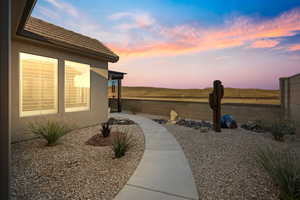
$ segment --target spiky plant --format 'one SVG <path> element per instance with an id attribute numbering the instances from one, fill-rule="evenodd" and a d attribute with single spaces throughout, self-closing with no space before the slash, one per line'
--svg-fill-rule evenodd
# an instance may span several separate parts
<path id="1" fill-rule="evenodd" d="M 111 128 L 109 122 L 104 122 L 106 123 L 102 123 L 102 126 L 101 133 L 103 137 L 107 137 L 110 136 Z"/>
<path id="2" fill-rule="evenodd" d="M 280 191 L 280 200 L 300 200 L 300 164 L 299 159 L 296 154 L 289 150 L 278 152 L 279 151 L 274 151 L 270 148 L 260 149 L 258 150 L 256 159 L 258 164 L 267 172 L 274 182 L 279 187 Z"/>
<path id="3" fill-rule="evenodd" d="M 270 132 L 271 132 L 275 140 L 279 141 L 283 141 L 285 135 L 294 135 L 296 131 L 296 126 L 294 122 L 287 120 L 277 120 L 272 124 L 270 128 Z"/>
<path id="4" fill-rule="evenodd" d="M 131 148 L 132 144 L 132 136 L 128 134 L 128 130 L 124 130 L 126 131 L 118 132 L 118 133 L 114 138 L 112 144 L 112 148 L 114 152 L 116 158 L 118 158 L 123 157 L 130 148 Z"/>
<path id="5" fill-rule="evenodd" d="M 32 133 L 40 136 L 46 140 L 47 140 L 47 145 L 50 146 L 55 145 L 60 137 L 64 136 L 64 135 L 70 131 L 70 128 L 66 125 L 62 123 L 60 123 L 56 121 L 49 121 L 49 120 L 44 123 L 40 122 L 30 122 L 28 126 L 29 131 Z"/>

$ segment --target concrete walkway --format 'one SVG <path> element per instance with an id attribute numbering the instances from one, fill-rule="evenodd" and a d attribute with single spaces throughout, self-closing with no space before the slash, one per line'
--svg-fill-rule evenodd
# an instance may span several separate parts
<path id="1" fill-rule="evenodd" d="M 153 121 L 147 118 L 136 115 L 120 114 L 113 114 L 110 116 L 117 118 L 128 118 L 139 124 L 143 131 L 145 136 L 145 151 L 141 162 L 132 176 L 124 187 L 115 198 L 115 200 L 188 200 L 197 200 L 199 199 L 197 191 L 190 167 L 180 146 L 175 139 L 164 127 Z"/>

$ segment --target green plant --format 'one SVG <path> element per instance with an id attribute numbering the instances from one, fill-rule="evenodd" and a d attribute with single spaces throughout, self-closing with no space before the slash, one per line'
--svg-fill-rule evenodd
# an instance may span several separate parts
<path id="1" fill-rule="evenodd" d="M 59 138 L 63 136 L 70 131 L 70 129 L 67 125 L 54 121 L 49 121 L 49 120 L 45 123 L 37 122 L 33 122 L 29 123 L 28 127 L 30 132 L 32 133 L 40 136 L 47 140 L 47 144 L 48 146 L 55 145 Z"/>
<path id="2" fill-rule="evenodd" d="M 275 121 L 270 127 L 270 131 L 272 134 L 275 140 L 279 141 L 283 141 L 285 135 L 294 135 L 296 132 L 296 125 L 293 121 L 287 120 L 277 120 L 279 121 Z"/>
<path id="3" fill-rule="evenodd" d="M 106 123 L 102 123 L 102 127 L 101 132 L 103 137 L 107 137 L 110 136 L 111 128 L 109 122 L 104 122 Z"/>
<path id="4" fill-rule="evenodd" d="M 280 200 L 300 200 L 300 163 L 298 158 L 295 153 L 289 150 L 279 152 L 275 151 L 272 151 L 270 147 L 265 149 L 261 149 L 257 152 L 257 156 L 256 160 L 259 165 L 267 172 L 274 182 L 279 187 L 280 191 Z"/>
<path id="5" fill-rule="evenodd" d="M 114 138 L 112 143 L 112 147 L 116 158 L 119 158 L 125 155 L 127 151 L 131 148 L 132 144 L 132 136 L 128 134 L 128 131 L 124 131 L 126 132 L 118 132 L 118 133 Z"/>

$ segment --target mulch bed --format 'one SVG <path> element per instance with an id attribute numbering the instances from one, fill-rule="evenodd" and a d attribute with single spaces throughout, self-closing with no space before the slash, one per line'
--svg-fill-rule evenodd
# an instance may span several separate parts
<path id="1" fill-rule="evenodd" d="M 100 134 L 97 134 L 93 136 L 87 141 L 86 142 L 87 145 L 98 146 L 111 146 L 114 138 L 119 134 L 121 133 L 119 132 L 112 132 L 111 131 L 110 136 L 106 137 L 104 137 Z"/>

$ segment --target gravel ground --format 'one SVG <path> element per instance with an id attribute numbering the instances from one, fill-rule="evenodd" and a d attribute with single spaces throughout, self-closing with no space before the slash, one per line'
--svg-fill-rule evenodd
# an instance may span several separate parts
<path id="1" fill-rule="evenodd" d="M 221 199 L 240 200 L 252 199 L 265 200 L 278 199 L 278 190 L 272 182 L 266 173 L 255 164 L 254 157 L 257 148 L 269 145 L 275 148 L 284 148 L 288 145 L 300 153 L 300 144 L 299 140 L 292 141 L 281 143 L 274 141 L 269 134 L 256 133 L 240 129 L 231 130 L 227 129 L 220 133 L 216 133 L 212 131 L 205 133 L 201 133 L 197 130 L 176 125 L 164 125 L 176 138 L 181 145 L 189 162 L 192 169 L 201 200 L 217 200 Z"/>
<path id="2" fill-rule="evenodd" d="M 141 129 L 137 125 L 123 126 L 120 127 L 128 127 L 129 132 L 135 140 L 134 145 L 124 157 L 120 159 L 114 159 L 111 147 L 97 147 L 84 144 L 88 139 L 99 132 L 100 126 L 96 126 L 73 131 L 61 138 L 60 142 L 57 146 L 49 147 L 45 146 L 45 141 L 41 139 L 37 139 L 19 143 L 12 145 L 12 170 L 11 195 L 12 199 L 33 200 L 40 199 L 44 200 L 53 199 L 68 199 L 72 200 L 81 199 L 112 199 L 125 184 L 135 170 L 143 154 L 144 148 L 144 137 Z"/>

